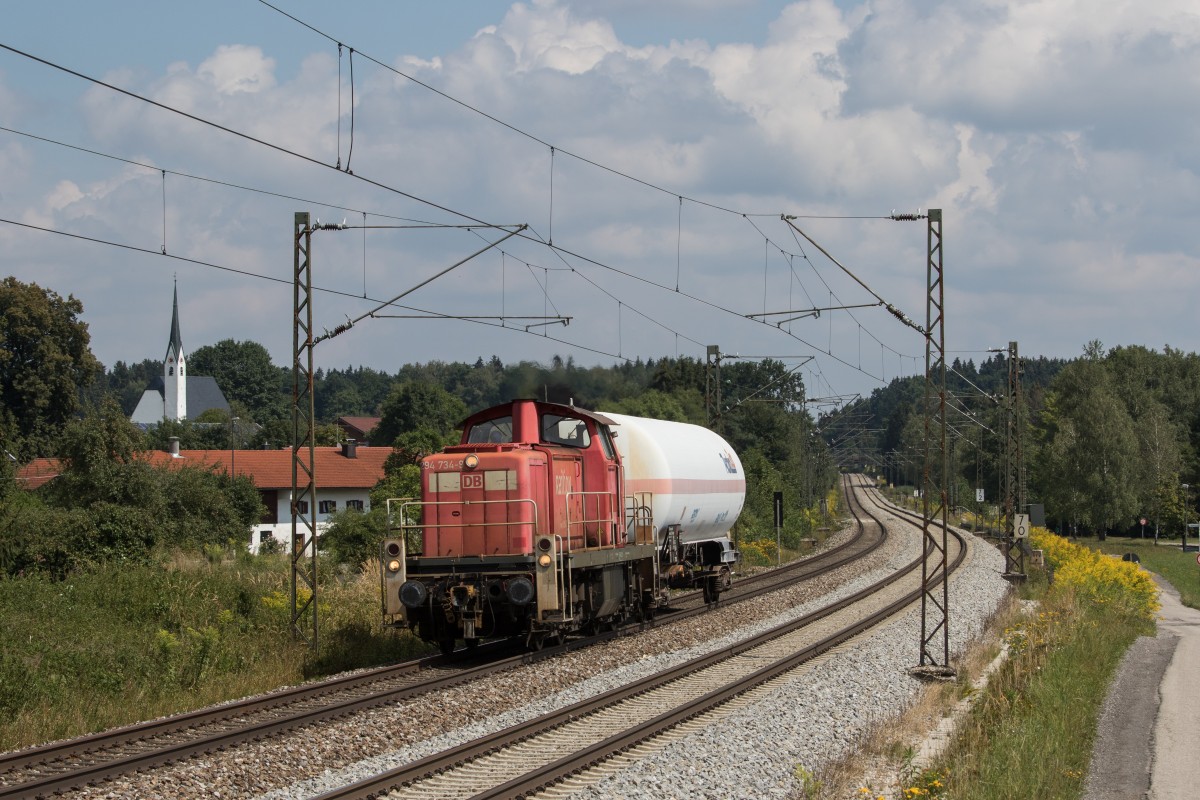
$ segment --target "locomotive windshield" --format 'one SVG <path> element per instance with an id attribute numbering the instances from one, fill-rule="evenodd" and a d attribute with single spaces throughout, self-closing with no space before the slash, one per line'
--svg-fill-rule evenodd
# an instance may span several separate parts
<path id="1" fill-rule="evenodd" d="M 503 416 L 477 423 L 469 430 L 467 444 L 512 443 L 512 416 Z"/>
<path id="2" fill-rule="evenodd" d="M 587 448 L 590 443 L 590 436 L 585 422 L 581 419 L 548 413 L 541 416 L 541 437 L 543 442 L 580 448 Z"/>

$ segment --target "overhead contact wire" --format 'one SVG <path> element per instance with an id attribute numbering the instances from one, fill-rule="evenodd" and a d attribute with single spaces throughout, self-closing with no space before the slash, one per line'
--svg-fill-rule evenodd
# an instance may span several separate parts
<path id="1" fill-rule="evenodd" d="M 55 63 L 0 42 L 0 48 L 86 81 L 183 117 L 242 139 L 326 169 L 337 169 L 318 159 L 289 149 L 154 100 L 61 65 Z M 458 211 L 369 178 L 344 172 L 356 179 L 380 189 L 479 224 L 488 225 L 484 221 L 463 212 Z"/>

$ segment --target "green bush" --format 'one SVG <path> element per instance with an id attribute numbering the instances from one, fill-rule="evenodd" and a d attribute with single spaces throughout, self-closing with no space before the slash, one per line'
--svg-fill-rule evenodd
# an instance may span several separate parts
<path id="1" fill-rule="evenodd" d="M 357 569 L 368 560 L 378 558 L 380 545 L 387 533 L 386 509 L 382 507 L 376 507 L 365 513 L 352 509 L 337 512 L 331 517 L 329 526 L 322 535 L 320 541 L 322 551 L 326 553 L 338 564 L 345 564 Z"/>

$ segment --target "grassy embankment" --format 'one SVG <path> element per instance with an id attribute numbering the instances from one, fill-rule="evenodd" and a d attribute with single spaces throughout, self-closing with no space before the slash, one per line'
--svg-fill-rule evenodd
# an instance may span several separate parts
<path id="1" fill-rule="evenodd" d="M 1151 576 L 1138 568 L 1037 528 L 1033 545 L 1044 550 L 1050 571 L 1028 566 L 1029 579 L 1020 590 L 1021 599 L 1038 601 L 1031 611 L 1014 605 L 1004 613 L 997 636 L 1008 643 L 1010 654 L 961 724 L 948 750 L 932 768 L 918 772 L 910 766 L 915 743 L 908 740 L 917 717 L 903 719 L 866 745 L 879 759 L 890 762 L 901 781 L 894 797 L 909 800 L 917 798 L 954 798 L 958 800 L 1007 800 L 1016 797 L 1074 800 L 1081 796 L 1100 710 L 1112 679 L 1126 649 L 1140 635 L 1153 635 L 1157 605 Z M 949 706 L 969 691 L 968 675 L 961 674 L 955 683 L 929 689 L 936 705 Z M 1148 562 L 1170 574 L 1189 560 L 1195 571 L 1194 555 L 1161 549 L 1162 561 Z M 872 786 L 856 789 L 857 797 L 889 799 Z M 1117 552 L 1127 552 L 1124 543 L 1112 543 Z M 986 654 L 977 659 L 978 669 L 991 657 Z"/>
<path id="2" fill-rule="evenodd" d="M 1032 543 L 1043 551 L 1054 578 L 1047 582 L 1048 572 L 1030 569 L 1031 579 L 1022 591 L 1040 602 L 1038 608 L 1003 632 L 1010 648 L 1010 658 L 995 675 L 940 765 L 948 796 L 968 800 L 999 800 L 1012 797 L 1079 798 L 1091 753 L 1098 716 L 1112 678 L 1127 648 L 1140 635 L 1153 635 L 1157 592 L 1149 575 L 1132 564 L 1108 557 L 1039 529 Z M 915 781 L 916 788 L 929 788 Z"/>
<path id="3" fill-rule="evenodd" d="M 118 565 L 76 574 L 60 582 L 36 576 L 0 580 L 0 751 L 77 735 L 257 693 L 345 669 L 397 661 L 415 654 L 422 647 L 409 635 L 380 629 L 377 569 L 355 575 L 321 574 L 318 612 L 322 646 L 316 657 L 290 636 L 289 563 L 286 556 L 250 556 L 239 548 L 200 556 L 165 556 L 153 565 Z"/>

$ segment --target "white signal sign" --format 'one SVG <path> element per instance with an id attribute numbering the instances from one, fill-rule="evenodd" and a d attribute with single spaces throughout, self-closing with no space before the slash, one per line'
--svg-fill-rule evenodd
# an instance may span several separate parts
<path id="1" fill-rule="evenodd" d="M 1029 514 L 1014 514 L 1014 537 L 1017 539 L 1027 538 L 1029 534 Z"/>
<path id="2" fill-rule="evenodd" d="M 982 488 L 976 488 L 976 502 L 980 503 L 984 502 L 985 498 L 984 489 Z"/>

